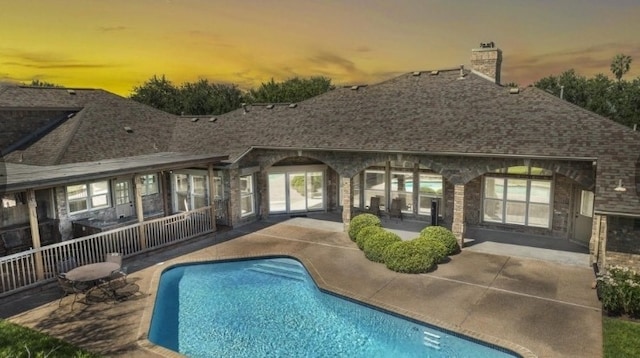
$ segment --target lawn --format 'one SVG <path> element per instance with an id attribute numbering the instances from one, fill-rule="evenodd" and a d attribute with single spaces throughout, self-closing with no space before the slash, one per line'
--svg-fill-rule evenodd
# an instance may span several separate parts
<path id="1" fill-rule="evenodd" d="M 603 317 L 603 357 L 609 358 L 640 357 L 640 322 L 633 322 L 615 318 Z"/>
<path id="2" fill-rule="evenodd" d="M 99 356 L 76 347 L 68 343 L 40 332 L 17 325 L 4 320 L 0 320 L 0 357 L 13 357 L 18 358 L 27 357 L 42 358 L 46 357 L 51 358 L 66 358 L 70 357 L 77 358 L 91 358 Z"/>

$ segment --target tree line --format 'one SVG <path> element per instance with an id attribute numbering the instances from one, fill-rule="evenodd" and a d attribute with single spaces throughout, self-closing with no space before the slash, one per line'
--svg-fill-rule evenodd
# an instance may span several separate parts
<path id="1" fill-rule="evenodd" d="M 577 74 L 574 69 L 569 69 L 558 75 L 550 75 L 534 83 L 535 86 L 567 101 L 632 128 L 640 125 L 640 77 L 628 81 L 622 78 L 630 69 L 632 57 L 622 54 L 618 54 L 612 59 L 610 70 L 614 76 L 614 80 L 601 73 L 589 78 Z"/>
<path id="2" fill-rule="evenodd" d="M 186 82 L 180 85 L 176 86 L 164 76 L 154 76 L 139 86 L 135 86 L 129 98 L 173 114 L 199 115 L 222 114 L 241 107 L 243 103 L 294 103 L 310 98 L 328 91 L 334 88 L 329 78 L 321 77 L 299 78 L 297 77 L 276 83 L 273 79 L 243 93 L 236 84 L 216 84 L 204 79 L 193 82 Z"/>

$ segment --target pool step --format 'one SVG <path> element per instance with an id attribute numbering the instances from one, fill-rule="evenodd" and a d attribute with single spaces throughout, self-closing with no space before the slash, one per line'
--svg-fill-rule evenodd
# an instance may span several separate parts
<path id="1" fill-rule="evenodd" d="M 263 263 L 255 264 L 247 270 L 273 275 L 301 281 L 306 281 L 307 275 L 305 269 L 298 264 L 285 261 L 281 261 L 277 259 L 274 259 L 267 263 Z"/>
<path id="2" fill-rule="evenodd" d="M 440 350 L 441 349 L 440 344 L 440 336 L 429 332 L 428 331 L 424 331 L 424 333 L 423 344 L 428 347 L 432 348 L 436 350 Z"/>

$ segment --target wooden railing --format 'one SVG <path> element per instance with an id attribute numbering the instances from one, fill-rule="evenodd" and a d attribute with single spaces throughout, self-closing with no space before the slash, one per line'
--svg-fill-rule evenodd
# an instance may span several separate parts
<path id="1" fill-rule="evenodd" d="M 105 253 L 118 252 L 125 257 L 183 241 L 199 235 L 212 232 L 212 220 L 210 206 L 190 211 L 147 221 L 103 232 L 42 247 L 38 249 L 32 249 L 0 258 L 0 297 L 28 288 L 55 280 L 62 266 L 70 259 L 74 260 L 78 265 L 82 265 L 104 261 Z"/>

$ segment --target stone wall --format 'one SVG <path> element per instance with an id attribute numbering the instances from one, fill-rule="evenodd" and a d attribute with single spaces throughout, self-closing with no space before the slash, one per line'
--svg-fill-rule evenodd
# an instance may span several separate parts
<path id="1" fill-rule="evenodd" d="M 640 272 L 640 218 L 616 216 L 610 216 L 607 218 L 606 259 L 606 265 L 619 265 L 633 267 Z"/>

